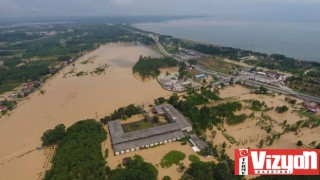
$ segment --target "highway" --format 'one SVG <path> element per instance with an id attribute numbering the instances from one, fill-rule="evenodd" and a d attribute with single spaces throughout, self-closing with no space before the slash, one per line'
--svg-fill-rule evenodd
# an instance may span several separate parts
<path id="1" fill-rule="evenodd" d="M 160 43 L 158 39 L 159 38 L 153 35 L 149 34 L 149 38 L 150 37 L 154 40 L 160 51 L 160 52 L 166 56 L 170 57 L 174 57 L 169 53 L 168 53 Z"/>
<path id="2" fill-rule="evenodd" d="M 234 76 L 221 73 L 206 69 L 201 66 L 197 65 L 193 65 L 191 66 L 203 73 L 205 73 L 213 76 L 219 79 L 223 79 L 224 81 L 228 81 L 232 78 L 234 82 L 243 81 L 247 84 L 252 85 L 259 86 L 263 86 L 273 91 L 300 98 L 306 100 L 315 102 L 320 103 L 320 97 L 314 96 L 309 95 L 296 92 L 289 88 L 283 88 L 270 85 L 256 81 L 250 80 L 246 78 L 239 76 Z M 173 57 L 178 61 L 182 61 L 182 60 L 178 58 L 167 52 L 161 44 L 156 36 L 149 34 L 149 38 L 150 37 L 154 40 L 160 51 L 160 52 L 166 56 Z M 187 62 L 184 63 L 188 64 Z"/>

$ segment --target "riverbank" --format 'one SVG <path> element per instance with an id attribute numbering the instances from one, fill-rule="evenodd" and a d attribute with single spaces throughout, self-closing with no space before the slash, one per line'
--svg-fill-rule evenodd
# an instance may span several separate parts
<path id="1" fill-rule="evenodd" d="M 0 122 L 0 140 L 1 144 L 0 155 L 0 179 L 37 179 L 37 173 L 42 171 L 43 162 L 45 161 L 43 151 L 36 150 L 26 155 L 22 158 L 18 158 L 19 155 L 35 149 L 41 145 L 40 139 L 43 132 L 53 127 L 58 124 L 63 123 L 68 126 L 77 121 L 90 118 L 98 119 L 114 111 L 114 109 L 133 103 L 139 104 L 152 103 L 154 99 L 161 96 L 168 97 L 171 93 L 162 89 L 155 80 L 150 80 L 145 82 L 135 78 L 132 74 L 132 66 L 138 59 L 140 55 L 149 56 L 160 56 L 159 54 L 150 49 L 145 46 L 119 43 L 110 43 L 84 55 L 73 65 L 67 67 L 62 70 L 41 88 L 46 92 L 40 95 L 37 93 L 32 94 L 28 100 L 23 102 L 10 116 Z M 91 74 L 80 76 L 64 76 L 73 69 L 77 72 L 86 71 L 91 72 L 105 64 L 111 64 L 100 74 Z M 96 57 L 93 63 L 81 63 L 91 57 Z"/>

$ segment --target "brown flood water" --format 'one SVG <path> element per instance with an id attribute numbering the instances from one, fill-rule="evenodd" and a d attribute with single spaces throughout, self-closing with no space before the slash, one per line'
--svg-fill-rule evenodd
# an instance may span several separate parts
<path id="1" fill-rule="evenodd" d="M 64 69 L 58 74 L 47 82 L 42 89 L 45 90 L 45 94 L 41 95 L 36 91 L 29 99 L 22 102 L 19 106 L 10 116 L 2 117 L 0 121 L 0 179 L 39 179 L 39 174 L 43 169 L 45 158 L 42 151 L 35 150 L 21 157 L 17 157 L 41 145 L 40 139 L 43 132 L 51 128 L 60 123 L 69 126 L 77 121 L 89 118 L 100 118 L 112 112 L 119 107 L 127 105 L 131 103 L 142 104 L 153 103 L 154 99 L 162 96 L 166 97 L 170 95 L 170 92 L 163 90 L 155 80 L 151 80 L 143 82 L 133 76 L 131 68 L 138 59 L 140 55 L 153 56 L 160 56 L 155 52 L 147 47 L 141 46 L 115 43 L 105 45 L 81 57 L 79 61 L 75 62 L 75 66 L 70 65 Z M 64 74 L 69 72 L 74 68 L 76 72 L 85 71 L 91 72 L 96 68 L 106 64 L 112 65 L 102 75 L 88 75 L 79 77 L 73 76 L 64 77 Z M 85 61 L 91 57 L 95 57 L 93 63 L 81 64 L 81 62 Z"/>

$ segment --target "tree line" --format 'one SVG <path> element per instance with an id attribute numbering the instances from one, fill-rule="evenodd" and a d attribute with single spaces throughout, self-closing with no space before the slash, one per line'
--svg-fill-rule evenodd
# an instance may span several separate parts
<path id="1" fill-rule="evenodd" d="M 120 107 L 119 109 L 115 110 L 114 111 L 111 115 L 106 116 L 100 119 L 101 123 L 106 124 L 110 121 L 115 120 L 121 119 L 119 120 L 130 118 L 131 116 L 139 114 L 143 112 L 143 111 L 142 107 L 136 106 L 133 104 L 131 104 L 125 107 Z"/>
<path id="2" fill-rule="evenodd" d="M 159 75 L 160 73 L 159 67 L 160 68 L 170 67 L 177 66 L 178 64 L 178 63 L 175 59 L 170 57 L 158 58 L 146 57 L 140 56 L 138 62 L 132 67 L 133 73 L 138 73 L 142 78 L 155 77 Z"/>
<path id="3" fill-rule="evenodd" d="M 45 145 L 49 142 L 51 143 L 55 142 L 58 146 L 55 154 L 52 161 L 52 168 L 46 172 L 44 179 L 46 180 L 55 179 L 94 179 L 98 180 L 106 179 L 106 163 L 102 155 L 101 144 L 106 138 L 106 133 L 101 124 L 93 120 L 85 120 L 77 122 L 70 127 L 64 132 L 64 125 L 58 125 L 53 131 L 49 131 L 45 132 L 43 140 L 43 144 Z"/>

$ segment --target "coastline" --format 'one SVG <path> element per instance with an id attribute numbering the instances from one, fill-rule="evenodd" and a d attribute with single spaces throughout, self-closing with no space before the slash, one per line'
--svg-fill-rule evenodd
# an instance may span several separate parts
<path id="1" fill-rule="evenodd" d="M 307 24 L 310 26 L 305 26 L 303 30 L 299 27 L 297 31 L 292 32 L 291 26 L 300 27 L 299 23 L 289 23 L 288 27 L 285 26 L 285 22 L 281 27 L 275 26 L 280 23 L 272 22 L 267 22 L 270 26 L 269 28 L 261 26 L 261 22 L 252 21 L 244 21 L 246 20 L 239 21 L 215 19 L 214 17 L 206 17 L 202 18 L 193 18 L 177 20 L 174 20 L 163 22 L 137 23 L 130 25 L 141 30 L 175 37 L 182 40 L 186 40 L 209 45 L 224 47 L 230 47 L 270 54 L 283 54 L 289 57 L 292 57 L 297 60 L 303 61 L 316 62 L 320 63 L 320 55 L 315 47 L 317 43 L 316 40 L 320 38 L 317 33 L 313 32 L 313 36 L 307 38 L 308 41 L 300 41 L 297 37 L 307 34 L 309 32 L 308 27 L 312 28 L 320 26 L 319 24 L 315 23 Z M 296 34 L 296 36 L 289 36 L 288 31 L 292 34 Z M 285 41 L 290 38 L 289 42 Z M 251 29 L 246 28 L 251 26 Z M 265 32 L 262 35 L 261 32 Z"/>

